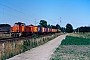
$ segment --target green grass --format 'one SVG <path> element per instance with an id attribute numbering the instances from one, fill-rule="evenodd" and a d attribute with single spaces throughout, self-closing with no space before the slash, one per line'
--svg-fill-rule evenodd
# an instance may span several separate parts
<path id="1" fill-rule="evenodd" d="M 62 39 L 61 45 L 90 45 L 90 38 L 86 38 L 78 37 L 70 36 L 66 36 L 66 37 L 63 41 Z"/>

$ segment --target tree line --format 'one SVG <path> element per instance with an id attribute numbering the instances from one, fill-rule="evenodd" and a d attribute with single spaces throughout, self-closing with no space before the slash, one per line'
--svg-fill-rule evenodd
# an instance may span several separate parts
<path id="1" fill-rule="evenodd" d="M 65 27 L 62 27 L 58 24 L 56 24 L 56 26 L 48 24 L 47 26 L 47 21 L 45 20 L 40 20 L 40 22 L 38 26 L 42 26 L 48 28 L 53 28 L 61 30 L 61 32 L 63 32 L 72 33 L 73 31 L 73 26 L 71 24 L 67 24 L 65 29 Z"/>
<path id="2" fill-rule="evenodd" d="M 67 26 L 63 27 L 62 27 L 58 24 L 56 24 L 56 26 L 48 24 L 47 26 L 47 21 L 43 20 L 40 20 L 40 21 L 39 25 L 45 27 L 49 28 L 53 28 L 61 30 L 61 32 L 65 32 L 69 33 L 76 32 L 90 32 L 90 26 L 86 26 L 82 27 L 82 26 L 75 29 L 74 30 L 72 24 L 69 23 L 65 25 Z"/>
<path id="3" fill-rule="evenodd" d="M 86 32 L 90 32 L 90 26 L 87 26 L 83 27 L 79 27 L 76 29 L 74 30 L 77 32 L 84 32 L 82 33 Z"/>

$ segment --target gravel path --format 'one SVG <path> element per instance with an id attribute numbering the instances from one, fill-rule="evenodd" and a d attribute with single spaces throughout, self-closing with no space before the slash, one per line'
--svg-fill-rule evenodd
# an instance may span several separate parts
<path id="1" fill-rule="evenodd" d="M 13 57 L 9 59 L 6 60 L 49 60 L 51 56 L 51 55 L 54 51 L 56 47 L 58 47 L 61 42 L 66 36 L 67 34 L 63 35 L 62 35 L 44 44 L 38 47 L 37 47 L 25 52 L 26 53 L 22 53 Z"/>

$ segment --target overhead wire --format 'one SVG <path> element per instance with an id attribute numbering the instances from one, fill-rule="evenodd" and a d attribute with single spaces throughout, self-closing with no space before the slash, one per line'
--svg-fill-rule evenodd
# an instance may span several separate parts
<path id="1" fill-rule="evenodd" d="M 0 12 L 0 13 L 11 16 L 18 18 L 27 20 L 27 19 L 17 16 L 10 14 L 4 12 Z"/>
<path id="2" fill-rule="evenodd" d="M 7 8 L 15 11 L 28 16 L 28 14 L 25 14 L 25 13 L 15 9 L 7 6 L 3 4 L 0 4 L 1 5 Z M 33 18 L 34 18 L 34 17 L 33 16 Z"/>
<path id="3" fill-rule="evenodd" d="M 7 2 L 14 6 L 18 7 L 18 8 L 23 10 L 27 12 L 26 10 L 14 4 L 9 1 L 5 0 Z M 35 16 L 36 16 L 38 15 L 33 14 L 33 15 L 36 15 L 34 16 L 32 16 L 33 17 L 37 19 L 40 19 L 36 17 Z M 31 14 L 33 13 L 30 13 L 29 11 L 30 14 L 27 14 L 28 13 L 24 13 L 28 15 L 30 16 L 32 15 L 29 15 Z"/>
<path id="4" fill-rule="evenodd" d="M 24 15 L 34 18 L 35 20 L 38 19 L 39 20 L 39 18 L 37 18 L 28 14 L 8 6 L 7 6 L 3 4 L 0 4 L 1 6 L 3 6 L 14 11 L 21 13 L 21 14 L 24 14 Z M 17 5 L 11 3 L 13 5 L 19 8 Z M 23 8 L 20 8 L 20 9 L 25 10 Z M 6 0 L 8 2 L 8 1 Z M 33 14 L 33 15 L 35 15 Z M 9 2 L 10 3 L 10 2 Z M 21 17 L 20 18 L 21 18 Z"/>
<path id="5" fill-rule="evenodd" d="M 0 13 L 11 16 L 22 19 L 28 20 L 30 20 L 23 17 L 17 16 L 13 14 L 8 13 L 0 11 Z M 3 7 L 0 7 L 4 10 L 7 10 Z M 11 10 L 6 9 L 9 11 Z"/>

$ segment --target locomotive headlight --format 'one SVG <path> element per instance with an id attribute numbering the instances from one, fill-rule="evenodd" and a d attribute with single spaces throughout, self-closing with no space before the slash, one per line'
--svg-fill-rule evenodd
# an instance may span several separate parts
<path id="1" fill-rule="evenodd" d="M 18 28 L 15 29 L 18 30 Z"/>
<path id="2" fill-rule="evenodd" d="M 14 30 L 11 31 L 14 32 Z"/>

